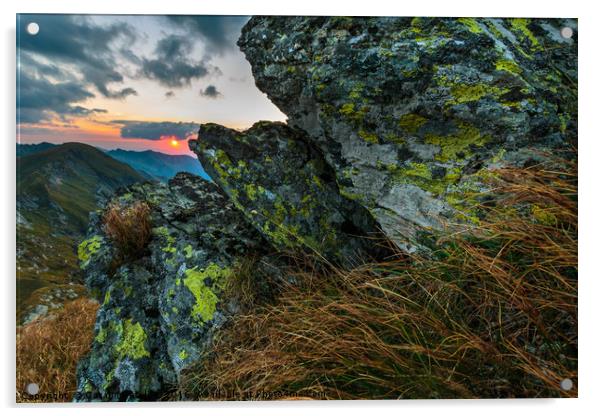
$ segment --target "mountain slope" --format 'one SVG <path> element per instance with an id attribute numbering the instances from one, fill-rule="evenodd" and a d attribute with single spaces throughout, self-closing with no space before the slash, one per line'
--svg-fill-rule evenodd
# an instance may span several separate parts
<path id="1" fill-rule="evenodd" d="M 25 300 L 37 289 L 72 281 L 74 271 L 78 270 L 75 243 L 85 232 L 90 212 L 96 209 L 100 200 L 110 195 L 118 188 L 132 183 L 147 180 L 142 175 L 129 166 L 114 159 L 94 147 L 79 143 L 67 143 L 17 158 L 17 248 L 18 310 L 23 309 Z"/>
<path id="2" fill-rule="evenodd" d="M 207 180 L 211 180 L 197 159 L 186 155 L 170 155 L 149 150 L 145 151 L 132 151 L 117 149 L 106 152 L 112 157 L 131 166 L 135 169 L 154 178 L 165 181 L 173 177 L 179 172 L 188 172 L 202 177 Z"/>

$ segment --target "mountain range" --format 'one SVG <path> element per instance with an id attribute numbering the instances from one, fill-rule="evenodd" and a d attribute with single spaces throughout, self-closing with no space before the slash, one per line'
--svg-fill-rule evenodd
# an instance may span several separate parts
<path id="1" fill-rule="evenodd" d="M 73 282 L 78 271 L 76 244 L 85 232 L 90 212 L 96 209 L 101 201 L 112 194 L 116 189 L 136 182 L 147 181 L 146 177 L 128 165 L 118 161 L 94 147 L 80 143 L 68 143 L 60 145 L 19 147 L 22 156 L 17 157 L 17 303 L 20 307 L 26 307 L 25 302 L 37 289 L 46 288 Z"/>
<path id="2" fill-rule="evenodd" d="M 165 182 L 173 177 L 179 172 L 188 172 L 202 177 L 207 180 L 211 180 L 197 159 L 187 155 L 171 155 L 150 150 L 142 151 L 135 151 L 119 149 L 107 150 L 98 148 L 113 158 L 127 164 L 148 178 Z M 43 142 L 35 144 L 17 144 L 16 151 L 17 157 L 25 156 L 53 148 L 59 146 L 48 142 Z"/>
<path id="3" fill-rule="evenodd" d="M 197 159 L 186 155 L 170 155 L 149 150 L 143 151 L 133 151 L 120 149 L 116 149 L 106 152 L 112 157 L 131 166 L 138 171 L 150 177 L 165 182 L 173 177 L 179 172 L 188 172 L 202 177 L 207 180 L 211 180 Z"/>

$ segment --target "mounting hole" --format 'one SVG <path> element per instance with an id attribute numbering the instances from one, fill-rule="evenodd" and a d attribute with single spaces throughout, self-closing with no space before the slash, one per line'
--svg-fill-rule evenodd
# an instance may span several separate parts
<path id="1" fill-rule="evenodd" d="M 38 24 L 34 22 L 30 22 L 27 26 L 26 29 L 27 33 L 31 35 L 37 35 L 39 32 L 40 28 Z"/>
<path id="2" fill-rule="evenodd" d="M 568 39 L 572 38 L 573 34 L 573 29 L 569 27 L 563 27 L 560 32 L 561 36 L 566 39 Z"/>
<path id="3" fill-rule="evenodd" d="M 560 386 L 563 390 L 568 391 L 572 389 L 573 387 L 573 383 L 571 379 L 567 378 L 563 380 L 562 380 L 560 384 Z"/>
<path id="4" fill-rule="evenodd" d="M 36 383 L 29 383 L 26 387 L 26 391 L 28 394 L 33 396 L 38 394 L 40 390 L 39 385 Z"/>

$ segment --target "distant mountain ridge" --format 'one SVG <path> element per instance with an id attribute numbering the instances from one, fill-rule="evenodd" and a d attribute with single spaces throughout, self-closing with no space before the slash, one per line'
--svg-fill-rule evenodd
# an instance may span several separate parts
<path id="1" fill-rule="evenodd" d="M 42 151 L 52 148 L 58 145 L 47 142 L 40 142 L 42 143 L 30 144 L 17 144 L 16 149 L 16 153 L 17 157 L 24 156 Z"/>
<path id="2" fill-rule="evenodd" d="M 171 155 L 150 150 L 142 151 L 136 151 L 120 149 L 108 150 L 97 148 L 101 151 L 104 152 L 120 162 L 126 163 L 149 179 L 156 179 L 165 182 L 169 179 L 173 178 L 178 172 L 188 172 L 202 177 L 207 180 L 211 180 L 197 159 L 191 156 L 185 155 Z M 43 142 L 35 144 L 17 144 L 16 153 L 18 157 L 26 156 L 50 149 L 59 146 L 48 142 Z"/>
<path id="3" fill-rule="evenodd" d="M 88 221 L 88 213 L 96 208 L 98 196 L 109 196 L 116 188 L 148 179 L 132 167 L 111 157 L 93 146 L 75 142 L 53 146 L 46 149 L 22 156 L 17 159 L 17 201 L 24 216 L 40 215 L 47 219 L 53 214 L 60 211 L 67 220 L 60 232 L 84 231 Z M 50 218 L 55 221 L 59 218 Z"/>
<path id="4" fill-rule="evenodd" d="M 206 173 L 197 159 L 187 155 L 170 155 L 150 150 L 142 151 L 135 151 L 119 149 L 106 151 L 112 157 L 131 166 L 135 169 L 147 175 L 165 182 L 169 179 L 173 178 L 178 172 L 188 172 L 202 177 L 207 180 L 211 180 L 207 173 Z"/>

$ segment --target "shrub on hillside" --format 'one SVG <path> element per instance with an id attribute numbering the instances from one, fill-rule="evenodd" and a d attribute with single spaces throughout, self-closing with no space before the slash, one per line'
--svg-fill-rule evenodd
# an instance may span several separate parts
<path id="1" fill-rule="evenodd" d="M 104 230 L 115 246 L 117 253 L 117 261 L 120 262 L 140 257 L 148 244 L 151 234 L 150 209 L 146 202 L 137 201 L 129 205 L 122 205 L 118 203 L 114 203 L 109 205 L 106 210 L 103 217 Z"/>

